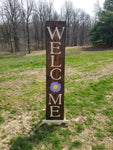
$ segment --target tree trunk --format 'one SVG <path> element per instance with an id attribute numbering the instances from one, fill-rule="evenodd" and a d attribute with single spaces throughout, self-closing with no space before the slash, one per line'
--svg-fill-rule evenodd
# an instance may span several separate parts
<path id="1" fill-rule="evenodd" d="M 43 21 L 41 24 L 41 48 L 43 51 L 44 46 L 43 35 Z"/>
<path id="2" fill-rule="evenodd" d="M 13 47 L 11 36 L 9 38 L 9 43 L 11 51 L 12 54 L 14 52 Z"/>
<path id="3" fill-rule="evenodd" d="M 68 20 L 67 27 L 67 34 L 66 32 L 67 36 L 66 45 L 69 46 L 69 22 Z"/>
<path id="4" fill-rule="evenodd" d="M 15 51 L 15 52 L 19 52 L 20 51 L 19 46 L 19 40 L 17 36 L 15 34 L 14 39 Z"/>
<path id="5" fill-rule="evenodd" d="M 13 37 L 15 49 L 15 52 L 19 52 L 20 51 L 19 46 L 19 41 L 17 32 L 17 28 L 14 22 L 13 24 Z"/>
<path id="6" fill-rule="evenodd" d="M 31 53 L 30 42 L 29 29 L 29 25 L 28 20 L 26 24 L 27 34 L 27 39 L 28 51 L 29 55 Z"/>

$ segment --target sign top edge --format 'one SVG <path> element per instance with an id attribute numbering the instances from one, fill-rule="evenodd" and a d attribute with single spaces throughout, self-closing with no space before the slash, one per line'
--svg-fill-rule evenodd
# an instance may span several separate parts
<path id="1" fill-rule="evenodd" d="M 66 23 L 66 21 L 46 21 L 46 23 Z"/>

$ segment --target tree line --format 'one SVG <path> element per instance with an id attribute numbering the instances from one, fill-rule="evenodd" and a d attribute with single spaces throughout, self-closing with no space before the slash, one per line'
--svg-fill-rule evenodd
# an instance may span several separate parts
<path id="1" fill-rule="evenodd" d="M 90 44 L 90 39 L 88 35 L 88 31 L 92 26 L 92 24 L 91 17 L 84 11 L 82 9 L 74 8 L 72 3 L 71 1 L 67 1 L 65 2 L 60 14 L 58 14 L 54 8 L 53 2 L 51 1 L 48 2 L 44 0 L 39 0 L 37 4 L 34 0 L 5 0 L 2 3 L 0 10 L 0 21 L 1 19 L 0 26 L 0 50 L 2 51 L 7 50 L 11 52 L 12 53 L 14 53 L 22 51 L 26 53 L 30 53 L 33 50 L 40 50 L 45 49 L 45 22 L 48 21 L 66 21 L 66 46 L 75 46 L 79 45 L 81 46 Z"/>
<path id="2" fill-rule="evenodd" d="M 113 0 L 105 0 L 105 1 L 102 8 L 100 7 L 98 7 L 97 15 L 94 26 L 91 29 L 89 33 L 91 33 L 88 35 L 90 35 L 92 43 L 95 45 L 102 45 L 113 46 Z"/>

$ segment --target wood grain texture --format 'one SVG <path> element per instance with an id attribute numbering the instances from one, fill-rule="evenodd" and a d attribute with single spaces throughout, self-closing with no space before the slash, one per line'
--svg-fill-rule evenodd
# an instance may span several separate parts
<path id="1" fill-rule="evenodd" d="M 65 48 L 66 30 L 66 23 L 63 21 L 47 21 L 46 24 L 46 120 L 63 120 L 64 118 L 64 83 L 65 65 Z M 61 90 L 58 92 L 52 92 L 50 88 L 50 86 L 52 82 L 57 82 L 61 84 Z M 57 26 L 58 29 L 60 34 L 62 31 L 63 27 L 65 27 L 64 31 L 60 40 L 59 39 L 57 32 L 56 31 L 54 37 L 52 40 L 50 34 L 47 28 L 48 27 L 50 27 L 51 31 L 51 33 L 55 33 L 54 32 Z M 51 99 L 51 105 L 49 105 L 50 99 L 49 93 L 50 94 L 51 94 L 55 100 L 58 98 L 59 94 L 61 94 L 61 103 L 60 105 L 58 101 L 56 104 Z M 53 49 L 55 54 L 51 54 L 51 42 L 57 42 L 56 43 L 54 43 L 54 47 L 57 47 Z M 51 78 L 50 73 L 53 69 L 55 69 L 52 74 L 55 79 L 62 78 L 59 80 L 55 80 Z M 54 58 L 54 65 L 55 66 L 51 67 L 52 59 L 51 61 L 51 56 L 55 57 Z M 55 106 L 56 107 L 52 107 L 53 112 L 52 113 L 54 117 L 51 117 L 51 106 Z M 61 45 L 57 43 L 58 42 L 62 43 L 61 44 Z M 55 53 L 60 53 L 61 50 L 61 54 L 57 54 Z M 61 67 L 54 67 L 56 66 L 60 66 Z M 57 70 L 60 69 L 61 69 L 61 71 Z M 59 45 L 59 49 L 57 48 Z M 61 66 L 60 65 L 61 63 Z M 59 117 L 56 117 L 57 116 Z"/>

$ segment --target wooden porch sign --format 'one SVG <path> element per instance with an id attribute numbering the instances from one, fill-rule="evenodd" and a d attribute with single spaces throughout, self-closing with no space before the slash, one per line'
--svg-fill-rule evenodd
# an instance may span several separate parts
<path id="1" fill-rule="evenodd" d="M 46 120 L 43 120 L 43 122 L 60 122 L 64 120 L 64 79 L 65 61 L 65 47 L 66 29 L 66 23 L 63 21 L 47 21 L 46 24 Z"/>

